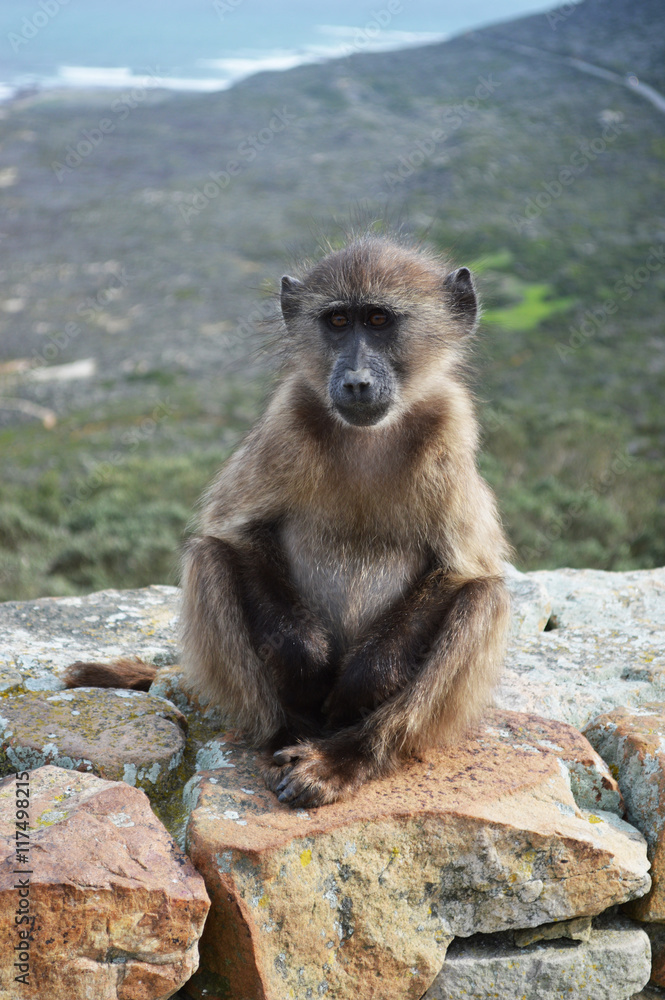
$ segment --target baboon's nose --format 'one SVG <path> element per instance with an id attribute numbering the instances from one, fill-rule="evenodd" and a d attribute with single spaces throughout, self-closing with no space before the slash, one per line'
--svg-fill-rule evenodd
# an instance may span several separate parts
<path id="1" fill-rule="evenodd" d="M 346 391 L 356 399 L 360 399 L 367 394 L 372 385 L 372 378 L 369 368 L 362 368 L 355 370 L 347 369 L 344 376 L 343 386 Z"/>

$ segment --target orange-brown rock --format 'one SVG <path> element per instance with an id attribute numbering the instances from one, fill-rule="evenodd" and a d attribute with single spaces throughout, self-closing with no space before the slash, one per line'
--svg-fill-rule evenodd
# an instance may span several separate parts
<path id="1" fill-rule="evenodd" d="M 203 881 L 151 810 L 145 793 L 126 784 L 47 765 L 29 773 L 27 781 L 8 776 L 0 785 L 0 835 L 4 849 L 0 868 L 0 999 L 11 1000 L 152 1000 L 170 997 L 191 975 L 198 965 L 198 942 L 209 905 Z M 25 786 L 29 785 L 30 822 L 27 851 L 16 838 L 17 804 L 26 799 Z M 17 913 L 28 918 L 18 925 L 14 922 Z M 13 965 L 18 956 L 26 970 Z M 19 935 L 32 928 L 31 938 Z M 21 982 L 14 977 L 28 974 Z"/>
<path id="2" fill-rule="evenodd" d="M 647 933 L 650 940 L 651 948 L 651 982 L 661 987 L 665 987 L 665 923 L 653 922 L 645 922 L 643 926 Z"/>
<path id="3" fill-rule="evenodd" d="M 431 752 L 388 778 L 370 783 L 348 801 L 304 812 L 283 807 L 262 784 L 253 754 L 237 742 L 224 745 L 225 767 L 198 775 L 187 790 L 194 804 L 188 830 L 190 853 L 212 897 L 212 908 L 201 943 L 202 970 L 187 987 L 188 994 L 212 1000 L 229 996 L 259 1000 L 302 1000 L 323 995 L 366 1000 L 404 1000 L 422 997 L 440 969 L 452 937 L 534 926 L 596 913 L 646 892 L 650 884 L 645 842 L 639 833 L 619 818 L 621 804 L 616 782 L 586 740 L 567 724 L 498 710 L 458 748 Z"/>
<path id="4" fill-rule="evenodd" d="M 636 918 L 647 921 L 665 921 L 665 703 L 649 703 L 639 707 L 621 707 L 597 717 L 584 729 L 587 737 L 608 764 L 618 781 L 624 795 L 628 820 L 645 835 L 652 867 L 652 888 L 649 894 L 631 905 L 629 912 Z"/>

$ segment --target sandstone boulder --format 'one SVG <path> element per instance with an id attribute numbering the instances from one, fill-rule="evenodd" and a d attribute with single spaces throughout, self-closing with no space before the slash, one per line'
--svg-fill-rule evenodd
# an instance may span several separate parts
<path id="1" fill-rule="evenodd" d="M 203 972 L 187 987 L 190 994 L 214 1000 L 227 996 L 280 1000 L 329 994 L 337 998 L 400 1000 L 421 997 L 439 972 L 452 937 L 527 927 L 599 913 L 612 905 L 643 895 L 650 885 L 644 838 L 616 815 L 621 806 L 616 782 L 586 740 L 566 724 L 499 711 L 454 751 L 434 751 L 387 779 L 370 783 L 349 801 L 307 811 L 291 811 L 266 790 L 257 772 L 254 754 L 235 741 L 219 746 L 224 766 L 200 772 L 187 789 L 193 808 L 188 831 L 189 851 L 211 894 L 212 908 L 201 945 Z"/>
<path id="2" fill-rule="evenodd" d="M 533 944 L 526 948 L 518 948 L 511 942 L 509 934 L 484 936 L 478 935 L 466 940 L 458 938 L 449 949 L 444 966 L 422 1000 L 458 1000 L 462 998 L 477 1000 L 559 1000 L 562 996 L 587 1000 L 628 1000 L 648 982 L 650 969 L 650 951 L 648 937 L 638 925 L 618 918 L 605 926 L 592 930 L 588 942 L 555 941 Z"/>
<path id="3" fill-rule="evenodd" d="M 0 997 L 4 1000 L 150 1000 L 170 997 L 197 967 L 199 939 L 209 904 L 203 881 L 151 811 L 147 797 L 138 788 L 47 765 L 29 773 L 30 826 L 28 851 L 18 852 L 16 838 L 17 789 L 14 775 L 0 783 L 0 834 L 4 847 L 0 871 Z M 19 902 L 18 879 L 28 879 L 27 912 L 35 921 L 31 940 L 20 939 L 14 918 Z M 18 944 L 29 968 L 27 981 L 16 982 L 15 953 Z"/>

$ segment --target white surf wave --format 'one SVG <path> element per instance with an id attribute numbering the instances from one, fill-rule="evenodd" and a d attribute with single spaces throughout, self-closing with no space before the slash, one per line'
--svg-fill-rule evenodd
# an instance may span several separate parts
<path id="1" fill-rule="evenodd" d="M 50 89 L 56 88 L 91 89 L 161 88 L 175 91 L 212 92 L 225 90 L 237 82 L 260 72 L 289 70 L 298 66 L 344 57 L 363 52 L 376 52 L 441 42 L 448 36 L 437 33 L 383 29 L 370 19 L 364 26 L 318 25 L 315 31 L 324 38 L 320 44 L 310 44 L 298 49 L 244 49 L 218 58 L 197 60 L 194 76 L 175 76 L 157 66 L 140 72 L 126 66 L 112 67 L 61 65 L 53 76 L 24 78 L 0 81 L 0 102 L 8 100 L 25 88 Z"/>
<path id="2" fill-rule="evenodd" d="M 121 89 L 129 87 L 151 87 L 177 90 L 210 91 L 224 89 L 230 85 L 226 78 L 196 77 L 178 77 L 167 75 L 157 68 L 153 71 L 137 73 L 126 67 L 60 66 L 56 77 L 52 78 L 51 85 L 56 86 L 84 88 L 104 88 Z"/>

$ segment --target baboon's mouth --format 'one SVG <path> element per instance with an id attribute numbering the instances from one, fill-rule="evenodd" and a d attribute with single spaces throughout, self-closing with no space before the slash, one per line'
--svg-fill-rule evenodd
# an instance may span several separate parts
<path id="1" fill-rule="evenodd" d="M 380 422 L 387 414 L 390 407 L 390 401 L 381 400 L 372 402 L 357 402 L 346 404 L 334 402 L 335 409 L 346 422 L 354 426 L 371 426 Z"/>

